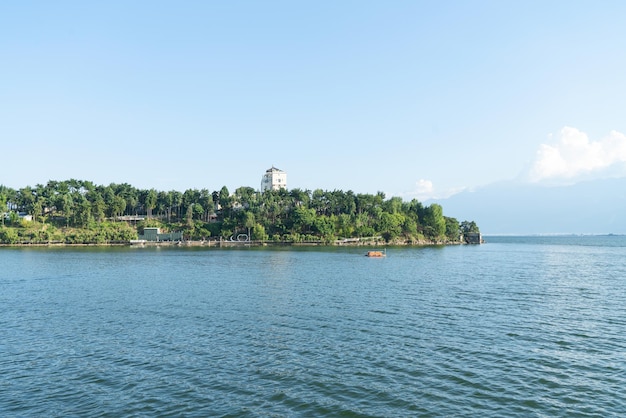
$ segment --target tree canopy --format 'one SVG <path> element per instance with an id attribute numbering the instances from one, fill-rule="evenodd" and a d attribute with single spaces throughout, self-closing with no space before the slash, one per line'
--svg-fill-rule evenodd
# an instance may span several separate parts
<path id="1" fill-rule="evenodd" d="M 68 242 L 66 229 L 80 230 L 87 242 L 131 239 L 145 226 L 159 226 L 167 230 L 183 231 L 187 239 L 228 238 L 242 234 L 251 235 L 250 239 L 297 242 L 312 241 L 332 242 L 338 239 L 380 237 L 389 243 L 457 242 L 463 234 L 480 231 L 474 221 L 460 221 L 444 216 L 442 207 L 436 203 L 426 207 L 416 199 L 406 202 L 396 196 L 386 200 L 384 193 L 370 194 L 359 194 L 352 191 L 284 189 L 260 192 L 250 187 L 239 187 L 231 194 L 225 186 L 215 191 L 191 189 L 183 191 L 161 191 L 154 189 L 138 189 L 127 183 L 119 184 L 97 185 L 89 181 L 72 179 L 63 181 L 50 181 L 45 185 L 26 186 L 17 190 L 0 185 L 0 208 L 7 208 L 2 217 L 0 242 L 28 241 L 33 242 L 44 241 L 56 230 L 54 237 Z M 34 225 L 27 226 L 17 213 L 31 215 Z M 95 233 L 107 229 L 117 231 L 104 238 Z M 9 227 L 19 229 L 7 232 Z"/>

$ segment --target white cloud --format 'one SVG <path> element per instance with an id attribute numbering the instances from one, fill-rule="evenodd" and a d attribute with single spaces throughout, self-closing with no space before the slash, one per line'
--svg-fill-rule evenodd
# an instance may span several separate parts
<path id="1" fill-rule="evenodd" d="M 432 181 L 424 179 L 420 179 L 415 184 L 414 189 L 401 195 L 402 198 L 406 200 L 415 199 L 422 202 L 427 200 L 440 199 L 444 199 L 467 189 L 465 188 L 452 188 L 444 190 L 437 190 L 434 186 Z"/>
<path id="2" fill-rule="evenodd" d="M 626 161 L 626 135 L 616 131 L 611 131 L 607 137 L 597 141 L 590 141 L 587 134 L 571 127 L 564 127 L 560 132 L 558 141 L 553 144 L 541 144 L 528 174 L 529 180 L 535 182 L 550 180 L 577 180 L 605 176 L 626 175 L 624 169 Z"/>
<path id="3" fill-rule="evenodd" d="M 416 194 L 425 195 L 429 195 L 433 193 L 434 189 L 434 187 L 432 181 L 423 179 L 417 180 L 415 192 Z"/>

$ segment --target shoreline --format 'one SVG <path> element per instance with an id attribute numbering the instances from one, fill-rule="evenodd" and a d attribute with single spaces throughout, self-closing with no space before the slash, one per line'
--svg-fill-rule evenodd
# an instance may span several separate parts
<path id="1" fill-rule="evenodd" d="M 287 247 L 291 246 L 296 247 L 335 247 L 339 246 L 358 247 L 405 246 L 410 247 L 442 246 L 453 245 L 473 245 L 462 242 L 449 242 L 427 241 L 410 242 L 402 241 L 387 242 L 375 240 L 360 241 L 352 240 L 338 240 L 334 242 L 328 243 L 321 241 L 300 242 L 284 241 L 226 241 L 210 240 L 164 241 L 143 241 L 139 242 L 135 240 L 132 242 L 86 243 L 66 243 L 60 242 L 38 243 L 29 243 L 25 242 L 8 244 L 0 243 L 0 248 L 21 247 L 54 247 L 58 248 L 67 247 L 195 247 L 218 248 L 255 247 Z"/>

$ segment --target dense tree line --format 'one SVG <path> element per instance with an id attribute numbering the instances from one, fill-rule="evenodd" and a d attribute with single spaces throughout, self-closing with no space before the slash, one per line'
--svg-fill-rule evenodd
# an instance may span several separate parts
<path id="1" fill-rule="evenodd" d="M 331 242 L 338 239 L 381 237 L 388 242 L 415 242 L 422 241 L 453 242 L 470 232 L 479 232 L 475 223 L 444 216 L 442 207 L 436 203 L 426 206 L 416 200 L 406 202 L 398 197 L 386 199 L 384 194 L 357 194 L 353 192 L 295 189 L 260 192 L 250 187 L 239 187 L 231 194 L 225 186 L 217 191 L 190 189 L 183 192 L 136 188 L 128 184 L 96 185 L 89 181 L 71 179 L 64 181 L 50 181 L 45 185 L 29 186 L 16 190 L 0 185 L 0 208 L 7 208 L 0 227 L 0 241 L 7 242 L 27 241 L 42 242 L 49 240 L 97 242 L 123 241 L 136 237 L 136 230 L 146 226 L 159 226 L 165 230 L 183 230 L 187 239 L 226 238 L 245 235 L 254 240 L 291 241 L 295 242 L 312 241 Z M 20 220 L 19 213 L 31 215 L 34 222 L 28 223 Z M 146 219 L 136 223 L 139 216 Z"/>

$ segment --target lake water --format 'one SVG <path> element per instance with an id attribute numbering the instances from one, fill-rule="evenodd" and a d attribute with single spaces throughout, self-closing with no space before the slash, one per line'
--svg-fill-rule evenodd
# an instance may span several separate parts
<path id="1" fill-rule="evenodd" d="M 290 417 L 307 416 L 377 417 L 450 416 L 493 417 L 614 417 L 626 415 L 626 236 L 596 237 L 488 237 L 485 245 L 415 248 L 389 248 L 386 259 L 367 259 L 364 248 L 256 248 L 234 249 L 159 248 L 0 248 L 0 416 L 169 416 Z"/>

